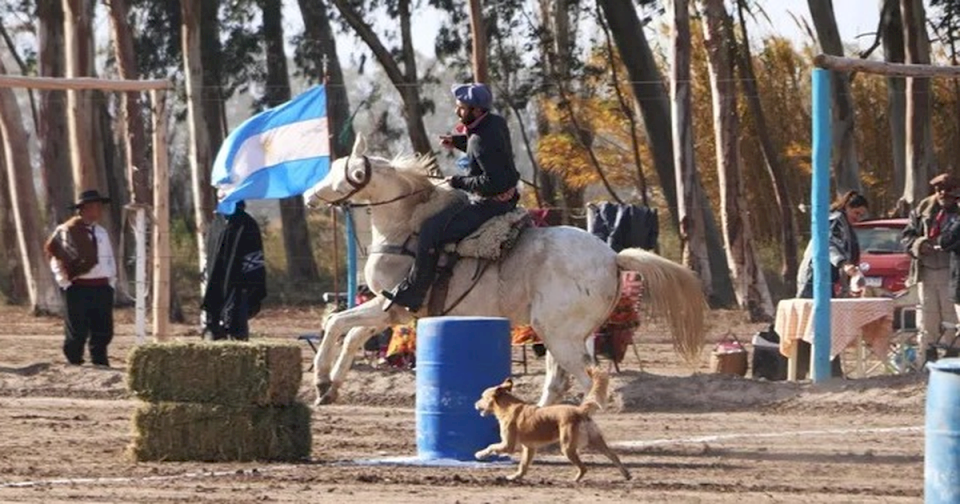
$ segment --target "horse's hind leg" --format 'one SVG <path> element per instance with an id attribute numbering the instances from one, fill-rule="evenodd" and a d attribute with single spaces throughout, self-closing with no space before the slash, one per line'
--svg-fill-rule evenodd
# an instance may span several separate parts
<path id="1" fill-rule="evenodd" d="M 541 407 L 557 403 L 566 390 L 568 383 L 568 374 L 554 357 L 552 352 L 548 350 L 546 354 L 546 358 L 545 363 L 546 371 L 541 398 L 538 404 Z"/>
<path id="2" fill-rule="evenodd" d="M 543 339 L 548 350 L 547 375 L 540 401 L 537 405 L 542 406 L 556 403 L 565 391 L 567 373 L 579 381 L 585 393 L 591 388 L 591 380 L 586 371 L 587 366 L 592 364 L 593 360 L 587 352 L 585 344 L 586 335 L 599 324 L 591 320 L 578 319 L 580 320 L 560 319 L 555 312 L 551 321 L 544 322 L 535 317 L 533 325 L 534 329 Z"/>

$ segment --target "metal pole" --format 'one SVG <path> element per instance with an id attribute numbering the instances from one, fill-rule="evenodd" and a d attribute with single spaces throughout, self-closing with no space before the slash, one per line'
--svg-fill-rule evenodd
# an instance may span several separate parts
<path id="1" fill-rule="evenodd" d="M 832 139 L 831 130 L 831 115 L 830 70 L 813 69 L 812 80 L 812 149 L 813 167 L 811 195 L 812 218 L 811 227 L 812 251 L 812 263 L 814 276 L 813 307 L 814 338 L 811 355 L 812 378 L 815 383 L 820 383 L 830 379 L 831 319 L 831 301 L 832 291 L 828 245 L 829 235 L 830 168 Z"/>
<path id="2" fill-rule="evenodd" d="M 346 244 L 347 264 L 347 305 L 349 309 L 356 305 L 357 285 L 357 257 L 355 229 L 352 208 L 348 206 L 344 209 L 345 217 Z"/>
<path id="3" fill-rule="evenodd" d="M 333 270 L 334 296 L 334 312 L 339 308 L 340 289 L 339 291 L 339 268 L 338 231 L 337 216 L 338 208 L 334 206 L 331 209 L 333 236 L 333 261 L 334 259 Z"/>

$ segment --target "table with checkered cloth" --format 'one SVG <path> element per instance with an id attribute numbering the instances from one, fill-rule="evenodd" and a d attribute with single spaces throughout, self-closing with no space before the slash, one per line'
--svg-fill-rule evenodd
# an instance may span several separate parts
<path id="1" fill-rule="evenodd" d="M 838 355 L 862 336 L 864 340 L 878 358 L 885 358 L 889 349 L 889 339 L 892 333 L 892 319 L 895 306 L 893 300 L 886 298 L 843 298 L 831 300 L 831 344 L 830 355 L 831 359 Z M 780 352 L 791 360 L 790 373 L 787 379 L 796 380 L 796 365 L 797 341 L 801 339 L 813 344 L 813 299 L 785 299 L 778 304 L 775 325 L 775 329 L 780 338 Z"/>

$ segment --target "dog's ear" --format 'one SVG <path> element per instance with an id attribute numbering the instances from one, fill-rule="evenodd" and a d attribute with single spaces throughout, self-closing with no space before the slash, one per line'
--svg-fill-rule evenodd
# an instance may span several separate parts
<path id="1" fill-rule="evenodd" d="M 508 377 L 498 388 L 498 390 L 510 392 L 508 391 L 512 391 L 513 386 L 513 382 L 511 378 Z"/>

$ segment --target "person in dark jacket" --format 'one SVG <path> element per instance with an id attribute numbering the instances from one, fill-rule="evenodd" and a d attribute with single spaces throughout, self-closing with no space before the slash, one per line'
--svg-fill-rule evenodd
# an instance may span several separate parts
<path id="1" fill-rule="evenodd" d="M 864 218 L 868 211 L 868 201 L 863 195 L 855 191 L 849 191 L 833 203 L 830 208 L 829 221 L 830 231 L 828 249 L 831 277 L 831 297 L 837 297 L 836 291 L 839 290 L 839 297 L 847 297 L 851 295 L 849 287 L 851 278 L 862 278 L 862 273 L 859 268 L 860 258 L 860 246 L 852 226 Z M 813 299 L 813 268 L 812 264 L 813 254 L 811 240 L 805 251 L 798 275 L 798 289 L 797 298 Z M 809 368 L 811 344 L 801 340 L 798 344 L 797 360 L 798 364 L 798 379 L 804 379 Z M 831 376 L 842 377 L 843 373 L 840 357 L 838 356 L 831 360 Z M 840 288 L 835 288 L 838 283 Z"/>
<path id="2" fill-rule="evenodd" d="M 955 316 L 960 320 L 960 215 L 955 212 L 948 215 L 941 227 L 942 230 L 937 239 L 937 244 L 941 250 L 948 252 L 950 255 L 949 274 L 949 295 L 954 307 Z M 960 200 L 960 188 L 955 188 L 947 195 L 954 200 L 954 206 L 959 198 Z"/>
<path id="3" fill-rule="evenodd" d="M 245 212 L 245 202 L 237 202 L 235 213 L 227 216 L 217 214 L 211 224 L 207 239 L 207 250 L 206 285 L 201 308 L 204 312 L 205 333 L 209 333 L 212 340 L 230 339 L 244 341 L 249 337 L 249 319 L 259 313 L 261 303 L 266 295 L 266 274 L 261 232 L 255 219 Z"/>
<path id="4" fill-rule="evenodd" d="M 868 211 L 867 198 L 855 191 L 849 191 L 833 203 L 830 208 L 828 253 L 831 273 L 831 284 L 840 283 L 842 293 L 847 293 L 849 283 L 842 281 L 862 274 L 859 269 L 860 257 L 860 246 L 852 225 L 863 219 Z M 797 284 L 797 298 L 813 298 L 813 244 L 811 239 L 805 250 L 798 273 Z"/>
<path id="5" fill-rule="evenodd" d="M 441 145 L 447 148 L 455 148 L 465 153 L 469 168 L 468 174 L 449 177 L 448 182 L 453 188 L 467 192 L 469 197 L 467 205 L 455 204 L 447 207 L 425 221 L 419 233 L 415 264 L 408 275 L 394 290 L 381 293 L 388 300 L 383 309 L 388 310 L 395 303 L 413 312 L 419 311 L 434 280 L 440 250 L 444 244 L 458 242 L 477 230 L 484 223 L 494 217 L 505 214 L 515 209 L 519 198 L 517 187 L 519 175 L 515 165 L 510 133 L 505 118 L 492 112 L 492 93 L 487 85 L 478 83 L 454 85 L 451 90 L 456 100 L 456 113 L 462 126 L 463 134 L 440 136 Z"/>

